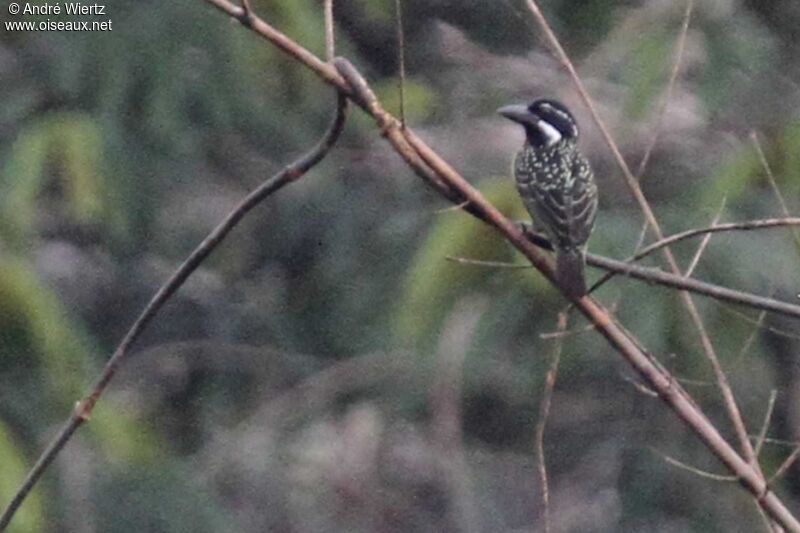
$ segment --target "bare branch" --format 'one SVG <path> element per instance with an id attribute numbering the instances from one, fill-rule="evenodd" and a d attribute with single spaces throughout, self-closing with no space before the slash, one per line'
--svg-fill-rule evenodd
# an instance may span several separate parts
<path id="1" fill-rule="evenodd" d="M 638 279 L 704 295 L 714 299 L 763 310 L 769 311 L 796 318 L 800 318 L 800 306 L 793 304 L 740 291 L 700 281 L 693 278 L 686 278 L 668 273 L 658 269 L 639 266 L 593 254 L 587 254 L 587 264 L 593 266 Z"/>
<path id="2" fill-rule="evenodd" d="M 706 233 L 703 237 L 699 246 L 684 274 L 686 277 L 690 277 L 693 273 L 701 258 L 710 240 L 712 233 Z M 719 209 L 711 223 L 711 227 L 716 226 L 720 219 L 724 210 L 728 198 L 724 196 Z"/>
<path id="3" fill-rule="evenodd" d="M 699 476 L 716 481 L 729 482 L 733 482 L 737 481 L 735 476 L 722 475 L 709 472 L 696 468 L 670 456 L 653 449 L 654 452 L 666 462 L 671 465 L 687 471 Z"/>
<path id="4" fill-rule="evenodd" d="M 468 466 L 464 455 L 461 402 L 463 385 L 463 370 L 464 362 L 477 326 L 487 307 L 487 299 L 478 297 L 466 297 L 459 301 L 445 323 L 437 351 L 437 367 L 435 376 L 430 389 L 429 398 L 432 414 L 432 425 L 434 445 L 439 453 L 439 459 L 445 483 L 453 497 L 454 503 L 451 507 L 453 524 L 458 524 L 458 530 L 470 533 L 477 531 L 477 519 Z"/>
<path id="5" fill-rule="evenodd" d="M 676 243 L 683 240 L 708 233 L 713 233 L 735 231 L 746 231 L 769 228 L 800 225 L 800 217 L 788 217 L 786 218 L 781 218 L 761 219 L 739 222 L 712 225 L 712 227 L 693 229 L 678 233 L 662 239 L 648 246 L 634 256 L 632 260 L 638 260 L 658 250 Z"/>
<path id="6" fill-rule="evenodd" d="M 782 194 L 778 186 L 773 173 L 764 153 L 756 132 L 752 131 L 750 135 L 759 159 L 772 189 L 780 206 L 782 214 L 786 217 L 790 217 L 789 210 Z M 791 228 L 793 236 L 799 252 L 800 250 L 800 234 L 795 228 Z"/>
<path id="7" fill-rule="evenodd" d="M 769 486 L 773 485 L 775 481 L 784 475 L 789 468 L 793 465 L 800 455 L 800 445 L 797 445 L 793 451 L 781 465 L 769 480 L 768 485 Z"/>
<path id="8" fill-rule="evenodd" d="M 655 124 L 651 138 L 646 146 L 644 154 L 637 169 L 636 176 L 641 180 L 648 163 L 653 150 L 657 143 L 666 109 L 671 99 L 681 66 L 685 45 L 687 35 L 693 9 L 693 0 L 688 0 L 684 13 L 678 38 L 676 44 L 675 57 L 668 81 L 666 90 L 662 98 L 657 112 Z"/>
<path id="9" fill-rule="evenodd" d="M 405 128 L 406 124 L 405 105 L 405 81 L 406 77 L 405 68 L 405 44 L 403 23 L 402 10 L 402 0 L 395 0 L 396 24 L 397 49 L 399 97 L 399 112 L 401 127 Z"/>
<path id="10" fill-rule="evenodd" d="M 773 389 L 770 394 L 767 408 L 762 427 L 757 439 L 755 449 L 755 454 L 757 458 L 759 457 L 764 444 L 772 416 L 777 395 L 777 391 Z"/>
<path id="11" fill-rule="evenodd" d="M 278 190 L 298 179 L 324 158 L 338 139 L 344 125 L 347 114 L 347 99 L 338 92 L 336 112 L 331 125 L 317 145 L 309 152 L 261 184 L 236 206 L 214 230 L 210 233 L 161 287 L 153 297 L 128 331 L 108 361 L 88 396 L 77 404 L 73 413 L 57 435 L 42 453 L 0 518 L 0 531 L 4 530 L 16 512 L 45 470 L 79 427 L 90 418 L 93 408 L 104 392 L 120 366 L 129 356 L 131 346 L 170 298 L 199 266 L 216 248 L 245 215 L 260 202 Z"/>
<path id="12" fill-rule="evenodd" d="M 243 17 L 247 19 L 249 19 L 252 13 L 252 9 L 251 5 L 250 0 L 241 0 L 241 5 L 243 13 Z"/>
<path id="13" fill-rule="evenodd" d="M 461 210 L 470 203 L 466 201 L 458 204 L 439 209 L 435 211 L 435 214 L 442 214 L 451 212 L 455 212 Z"/>
<path id="14" fill-rule="evenodd" d="M 724 302 L 715 301 L 722 310 L 734 315 L 740 319 L 755 325 L 756 327 L 754 334 L 760 329 L 778 336 L 790 339 L 800 340 L 800 335 L 794 334 L 784 330 L 763 324 L 764 320 L 760 317 L 764 314 L 764 311 L 761 312 L 758 319 L 754 319 L 739 311 L 723 303 Z M 748 340 L 751 345 L 755 337 L 751 335 L 751 339 Z M 745 348 L 743 345 L 743 351 L 746 352 Z"/>
<path id="15" fill-rule="evenodd" d="M 329 63 L 335 58 L 335 36 L 334 23 L 333 4 L 333 0 L 324 0 L 324 18 L 325 30 L 326 58 Z"/>
<path id="16" fill-rule="evenodd" d="M 563 335 L 557 337 L 553 349 L 550 366 L 546 374 L 545 383 L 539 408 L 539 415 L 535 433 L 535 442 L 537 461 L 541 487 L 541 500 L 544 529 L 545 533 L 550 533 L 549 504 L 549 492 L 544 445 L 544 436 L 546 424 L 549 413 L 561 355 L 563 347 Z M 558 314 L 557 327 L 557 332 L 564 333 L 567 329 L 568 316 L 565 311 Z"/>
<path id="17" fill-rule="evenodd" d="M 651 244 L 624 260 L 627 263 L 638 261 L 665 247 L 669 246 L 684 240 L 711 233 L 738 231 L 748 231 L 769 228 L 800 225 L 800 217 L 792 217 L 790 218 L 783 218 L 761 219 L 731 223 L 717 224 L 711 227 L 692 229 L 677 233 Z M 590 287 L 589 293 L 594 292 L 614 277 L 615 273 L 610 273 L 603 276 Z"/>
<path id="18" fill-rule="evenodd" d="M 620 377 L 625 381 L 630 384 L 639 392 L 647 396 L 655 398 L 659 398 L 659 393 L 649 388 L 634 378 L 621 373 Z"/>
<path id="19" fill-rule="evenodd" d="M 473 259 L 456 256 L 447 255 L 444 259 L 458 264 L 503 269 L 531 269 L 532 267 L 529 263 L 519 264 L 497 261 Z"/>

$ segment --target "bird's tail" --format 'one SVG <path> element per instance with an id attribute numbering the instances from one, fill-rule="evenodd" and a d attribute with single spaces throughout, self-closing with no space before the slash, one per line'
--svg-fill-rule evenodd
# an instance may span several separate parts
<path id="1" fill-rule="evenodd" d="M 585 252 L 580 248 L 569 248 L 560 250 L 556 253 L 557 269 L 557 277 L 564 292 L 571 297 L 578 298 L 586 294 L 587 290 L 586 284 L 584 276 Z"/>

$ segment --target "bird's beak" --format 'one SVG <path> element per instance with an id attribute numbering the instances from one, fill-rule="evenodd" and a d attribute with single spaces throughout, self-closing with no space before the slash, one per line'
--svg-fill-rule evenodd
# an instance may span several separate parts
<path id="1" fill-rule="evenodd" d="M 530 126 L 537 127 L 540 118 L 529 110 L 527 106 L 523 105 L 509 105 L 499 108 L 497 111 L 499 114 L 507 118 L 524 126 Z"/>

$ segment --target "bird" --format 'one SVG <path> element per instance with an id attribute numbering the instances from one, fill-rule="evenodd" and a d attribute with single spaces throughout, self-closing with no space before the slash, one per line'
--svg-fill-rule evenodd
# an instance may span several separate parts
<path id="1" fill-rule="evenodd" d="M 508 105 L 497 110 L 500 115 L 521 125 L 525 132 L 524 144 L 514 157 L 513 171 L 517 189 L 534 223 L 550 240 L 556 259 L 556 279 L 562 290 L 568 297 L 579 298 L 587 293 L 584 273 L 586 244 L 593 230 L 598 208 L 598 192 L 593 172 L 587 160 L 578 149 L 579 130 L 572 114 L 562 103 L 549 99 L 538 99 L 527 105 Z"/>

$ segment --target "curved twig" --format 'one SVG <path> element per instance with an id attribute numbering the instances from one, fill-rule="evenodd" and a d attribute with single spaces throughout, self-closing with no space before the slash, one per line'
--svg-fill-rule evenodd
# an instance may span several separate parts
<path id="1" fill-rule="evenodd" d="M 77 404 L 74 411 L 60 431 L 42 453 L 0 518 L 0 532 L 5 529 L 22 503 L 46 469 L 80 426 L 90 418 L 94 406 L 104 392 L 120 366 L 130 354 L 130 347 L 169 299 L 247 213 L 260 202 L 278 190 L 301 177 L 324 158 L 338 139 L 343 129 L 347 113 L 347 98 L 338 92 L 336 112 L 332 123 L 319 142 L 312 150 L 261 184 L 236 206 L 216 228 L 210 233 L 161 287 L 135 321 L 106 364 L 100 376 L 95 383 L 90 394 Z M 247 11 L 250 20 L 254 20 L 253 15 Z"/>
<path id="2" fill-rule="evenodd" d="M 667 246 L 701 235 L 720 232 L 739 231 L 750 231 L 760 229 L 800 225 L 800 217 L 787 217 L 784 218 L 759 219 L 739 222 L 718 224 L 709 227 L 692 229 L 674 234 L 649 245 L 625 260 L 626 263 L 638 261 Z M 614 277 L 615 273 L 610 273 L 603 276 L 591 286 L 589 293 L 593 292 Z"/>

